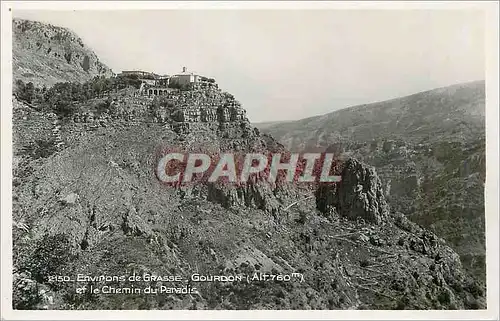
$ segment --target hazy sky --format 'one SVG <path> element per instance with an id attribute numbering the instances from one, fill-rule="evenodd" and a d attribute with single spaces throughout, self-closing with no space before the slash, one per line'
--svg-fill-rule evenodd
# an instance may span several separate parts
<path id="1" fill-rule="evenodd" d="M 168 74 L 179 72 L 185 66 L 192 71 L 216 78 L 221 88 L 234 94 L 246 110 L 252 122 L 298 119 L 325 113 L 349 106 L 394 98 L 425 90 L 457 83 L 484 79 L 484 22 L 482 12 L 457 10 L 421 10 L 417 11 L 373 10 L 358 11 L 334 10 L 189 10 L 121 11 L 17 11 L 12 12 L 14 16 L 50 23 L 72 29 L 94 50 L 101 60 L 115 71 L 138 69 Z"/>

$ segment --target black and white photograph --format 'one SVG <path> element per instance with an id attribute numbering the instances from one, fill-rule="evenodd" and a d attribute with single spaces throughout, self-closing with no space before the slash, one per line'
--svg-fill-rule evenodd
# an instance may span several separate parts
<path id="1" fill-rule="evenodd" d="M 5 320 L 66 318 L 207 318 L 211 317 L 237 319 L 284 318 L 458 318 L 498 319 L 498 2 L 397 3 L 305 2 L 145 2 L 20 2 L 2 2 L 2 316 Z"/>

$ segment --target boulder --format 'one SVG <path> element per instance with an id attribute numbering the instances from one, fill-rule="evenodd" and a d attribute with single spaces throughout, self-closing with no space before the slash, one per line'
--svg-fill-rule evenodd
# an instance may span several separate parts
<path id="1" fill-rule="evenodd" d="M 65 197 L 61 199 L 61 202 L 66 205 L 72 205 L 76 204 L 79 199 L 79 198 L 78 194 L 74 193 L 71 193 L 65 196 Z"/>

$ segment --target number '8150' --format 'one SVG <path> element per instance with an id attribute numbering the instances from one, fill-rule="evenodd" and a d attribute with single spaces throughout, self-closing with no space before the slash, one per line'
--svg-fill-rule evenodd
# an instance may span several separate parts
<path id="1" fill-rule="evenodd" d="M 48 277 L 48 282 L 69 282 L 73 280 L 69 277 L 69 276 L 53 275 Z"/>

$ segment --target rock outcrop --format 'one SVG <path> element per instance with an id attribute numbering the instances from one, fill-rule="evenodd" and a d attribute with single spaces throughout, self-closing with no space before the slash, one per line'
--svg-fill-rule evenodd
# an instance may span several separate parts
<path id="1" fill-rule="evenodd" d="M 68 29 L 39 22 L 20 19 L 13 19 L 12 25 L 13 33 L 13 81 L 21 79 L 25 82 L 32 82 L 37 86 L 50 86 L 58 82 L 83 82 L 99 75 L 110 76 L 114 73 L 107 66 L 101 62 L 95 53 L 85 45 L 81 38 Z"/>
<path id="2" fill-rule="evenodd" d="M 379 225 L 388 216 L 388 206 L 385 199 L 381 183 L 376 173 L 374 168 L 364 164 L 354 159 L 349 159 L 345 164 L 341 175 L 343 180 L 337 185 L 327 184 L 321 184 L 316 192 L 316 199 L 317 207 L 321 212 L 326 213 L 333 211 L 344 217 L 354 220 L 359 218 Z"/>

